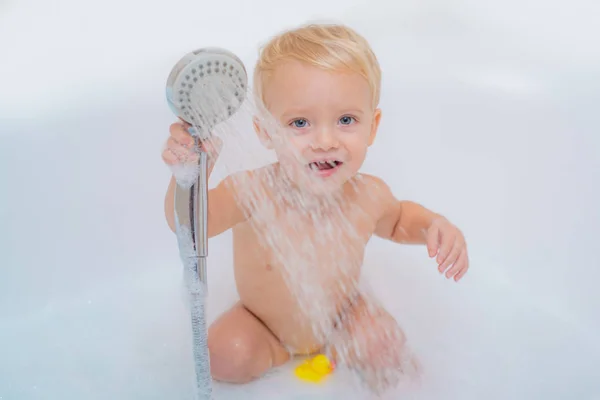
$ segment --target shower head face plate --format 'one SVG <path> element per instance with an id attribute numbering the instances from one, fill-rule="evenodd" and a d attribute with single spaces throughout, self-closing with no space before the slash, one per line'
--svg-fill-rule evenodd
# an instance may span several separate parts
<path id="1" fill-rule="evenodd" d="M 238 111 L 245 99 L 247 87 L 247 73 L 241 60 L 232 53 L 226 50 L 218 48 L 204 48 L 187 54 L 174 66 L 167 80 L 167 100 L 171 109 L 179 118 L 196 127 L 199 135 L 207 135 L 215 125 L 224 121 Z"/>

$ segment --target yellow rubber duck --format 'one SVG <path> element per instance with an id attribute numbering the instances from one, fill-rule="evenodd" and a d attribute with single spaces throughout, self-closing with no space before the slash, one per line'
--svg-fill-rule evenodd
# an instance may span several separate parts
<path id="1" fill-rule="evenodd" d="M 305 361 L 295 369 L 295 375 L 299 378 L 308 382 L 317 383 L 321 381 L 335 369 L 335 365 L 324 355 L 320 354 L 313 358 Z"/>

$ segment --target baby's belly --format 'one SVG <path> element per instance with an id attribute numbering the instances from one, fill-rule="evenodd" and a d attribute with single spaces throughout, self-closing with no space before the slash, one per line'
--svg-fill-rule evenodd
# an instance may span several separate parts
<path id="1" fill-rule="evenodd" d="M 281 274 L 272 270 L 267 270 L 267 265 L 237 265 L 235 271 L 237 287 L 241 302 L 269 328 L 273 333 L 284 345 L 292 348 L 298 352 L 311 352 L 322 345 L 312 331 L 310 320 L 303 315 L 302 308 L 293 294 L 289 291 L 288 287 Z"/>
<path id="2" fill-rule="evenodd" d="M 349 301 L 356 293 L 355 284 L 360 274 L 360 262 L 356 262 L 353 267 L 340 271 L 331 261 L 316 265 L 312 262 L 295 262 L 286 268 L 274 262 L 267 251 L 254 244 L 251 235 L 241 235 L 239 230 L 236 239 L 234 235 L 234 273 L 239 296 L 242 303 L 266 325 L 284 345 L 289 346 L 299 353 L 316 351 L 325 344 L 328 334 L 341 310 L 346 307 Z"/>
<path id="3" fill-rule="evenodd" d="M 252 265 L 236 265 L 236 283 L 240 299 L 245 306 L 265 324 L 284 345 L 290 347 L 297 353 L 312 353 L 322 347 L 326 342 L 338 315 L 348 304 L 354 293 L 345 292 L 341 278 L 337 283 L 336 287 L 327 286 L 299 287 L 300 293 L 290 290 L 282 274 L 273 268 L 269 269 L 266 264 Z"/>

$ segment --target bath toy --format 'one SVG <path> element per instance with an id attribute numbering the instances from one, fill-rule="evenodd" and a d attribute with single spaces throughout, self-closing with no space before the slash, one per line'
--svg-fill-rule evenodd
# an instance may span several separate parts
<path id="1" fill-rule="evenodd" d="M 314 383 L 320 382 L 335 369 L 335 363 L 329 360 L 325 355 L 319 354 L 313 358 L 305 361 L 295 369 L 295 375 L 302 380 Z"/>

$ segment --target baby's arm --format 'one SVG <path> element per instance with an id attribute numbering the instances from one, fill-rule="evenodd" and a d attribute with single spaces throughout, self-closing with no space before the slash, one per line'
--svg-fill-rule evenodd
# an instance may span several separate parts
<path id="1" fill-rule="evenodd" d="M 397 200 L 391 192 L 388 186 L 379 179 L 371 177 L 376 195 L 375 205 L 378 210 L 375 231 L 376 235 L 398 243 L 417 244 L 426 244 L 429 256 L 436 257 L 439 273 L 445 273 L 446 278 L 452 278 L 456 281 L 460 280 L 466 273 L 469 267 L 469 262 L 465 238 L 460 230 L 444 217 L 414 202 Z"/>
<path id="2" fill-rule="evenodd" d="M 410 201 L 396 199 L 389 188 L 384 182 L 377 178 L 371 177 L 374 181 L 377 207 L 381 211 L 377 217 L 376 229 L 374 233 L 378 236 L 398 243 L 415 244 L 427 244 L 427 231 L 435 220 L 443 217 L 417 203 Z"/>

